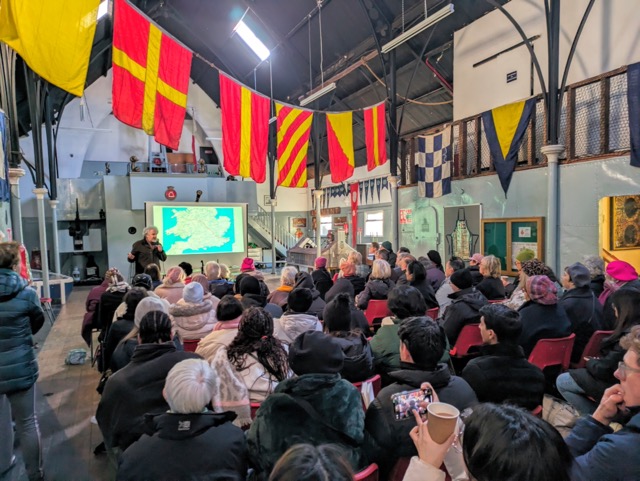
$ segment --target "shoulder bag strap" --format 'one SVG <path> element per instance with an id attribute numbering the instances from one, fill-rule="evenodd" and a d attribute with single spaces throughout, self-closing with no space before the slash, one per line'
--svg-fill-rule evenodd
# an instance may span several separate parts
<path id="1" fill-rule="evenodd" d="M 324 419 L 313 407 L 310 403 L 303 399 L 292 396 L 291 397 L 299 406 L 303 408 L 308 415 L 313 419 L 329 429 L 335 433 L 347 444 L 356 447 L 360 445 L 357 441 L 350 436 L 331 425 L 327 423 Z"/>

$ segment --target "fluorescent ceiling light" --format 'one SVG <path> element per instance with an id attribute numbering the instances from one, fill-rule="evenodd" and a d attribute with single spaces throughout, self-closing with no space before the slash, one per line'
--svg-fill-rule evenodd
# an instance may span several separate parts
<path id="1" fill-rule="evenodd" d="M 449 15 L 454 12 L 454 8 L 453 4 L 450 4 L 445 7 L 424 19 L 424 20 L 384 45 L 381 50 L 384 55 L 399 46 Z"/>
<path id="2" fill-rule="evenodd" d="M 99 5 L 98 9 L 97 18 L 98 19 L 99 19 L 108 13 L 108 0 L 103 0 Z"/>
<path id="3" fill-rule="evenodd" d="M 331 83 L 326 85 L 319 90 L 315 92 L 304 98 L 299 102 L 300 106 L 304 106 L 314 101 L 332 91 L 336 89 L 336 82 Z"/>
<path id="4" fill-rule="evenodd" d="M 242 19 L 236 24 L 235 30 L 242 39 L 260 59 L 262 61 L 266 60 L 269 57 L 270 53 L 268 49 L 264 44 L 255 34 Z"/>

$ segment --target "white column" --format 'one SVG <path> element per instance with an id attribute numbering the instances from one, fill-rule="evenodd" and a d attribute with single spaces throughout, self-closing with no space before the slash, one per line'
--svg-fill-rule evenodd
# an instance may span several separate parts
<path id="1" fill-rule="evenodd" d="M 36 197 L 39 230 L 41 256 L 42 270 L 43 294 L 44 298 L 50 298 L 49 275 L 49 271 L 47 249 L 45 213 L 44 206 L 44 197 L 49 191 L 45 188 L 36 188 L 32 190 Z"/>
<path id="2" fill-rule="evenodd" d="M 19 187 L 19 179 L 25 175 L 25 170 L 20 168 L 9 168 L 9 176 L 11 195 L 11 212 L 12 236 L 14 240 L 23 244 L 22 216 L 21 213 L 21 203 Z"/>
<path id="3" fill-rule="evenodd" d="M 54 272 L 61 274 L 60 257 L 58 239 L 58 228 L 57 224 L 58 220 L 57 213 L 58 200 L 49 200 L 52 216 L 51 222 L 52 226 L 52 237 L 53 241 L 52 243 L 54 267 Z"/>
<path id="4" fill-rule="evenodd" d="M 315 201 L 316 223 L 316 231 L 317 257 L 321 257 L 321 214 L 320 212 L 321 208 L 320 204 L 323 193 L 322 189 L 315 189 L 314 194 L 316 199 Z"/>
<path id="5" fill-rule="evenodd" d="M 397 252 L 399 245 L 399 223 L 398 215 L 399 211 L 398 200 L 398 184 L 401 177 L 397 176 L 389 175 L 388 179 L 390 186 L 392 208 L 392 238 L 391 240 L 393 249 Z"/>
<path id="6" fill-rule="evenodd" d="M 559 223 L 558 219 L 559 203 L 559 192 L 558 175 L 559 171 L 558 158 L 560 153 L 564 151 L 564 146 L 559 144 L 554 144 L 541 147 L 541 153 L 546 156 L 548 167 L 548 198 L 546 227 L 546 254 L 545 263 L 552 268 L 554 272 L 558 273 L 559 249 L 558 237 Z"/>

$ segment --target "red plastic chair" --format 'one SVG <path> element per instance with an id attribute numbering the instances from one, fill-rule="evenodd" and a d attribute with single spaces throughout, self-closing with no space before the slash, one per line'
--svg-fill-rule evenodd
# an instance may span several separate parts
<path id="1" fill-rule="evenodd" d="M 373 463 L 363 470 L 359 472 L 354 475 L 354 481 L 378 481 L 379 477 L 378 466 L 377 464 Z"/>
<path id="2" fill-rule="evenodd" d="M 596 357 L 600 356 L 600 348 L 603 340 L 611 335 L 614 332 L 612 331 L 599 330 L 594 332 L 586 345 L 579 361 L 579 362 L 571 364 L 571 367 L 575 369 L 585 367 L 586 363 L 584 359 L 586 357 Z"/>
<path id="3" fill-rule="evenodd" d="M 396 462 L 389 476 L 389 481 L 402 481 L 410 463 L 411 458 L 407 457 L 399 458 Z"/>
<path id="4" fill-rule="evenodd" d="M 467 324 L 462 329 L 458 337 L 454 346 L 450 351 L 450 357 L 461 358 L 467 356 L 471 348 L 481 346 L 483 343 L 479 328 L 479 324 Z"/>
<path id="5" fill-rule="evenodd" d="M 184 351 L 187 352 L 195 352 L 200 341 L 199 339 L 184 339 L 183 342 Z"/>
<path id="6" fill-rule="evenodd" d="M 542 418 L 543 411 L 543 407 L 542 405 L 538 405 L 536 408 L 531 411 L 531 414 L 535 416 L 535 417 Z"/>
<path id="7" fill-rule="evenodd" d="M 252 420 L 255 419 L 257 412 L 261 405 L 261 403 L 253 402 L 251 402 L 250 405 L 250 415 Z"/>
<path id="8" fill-rule="evenodd" d="M 369 326 L 373 327 L 375 322 L 381 320 L 385 317 L 392 315 L 392 314 L 388 309 L 386 298 L 385 300 L 370 300 L 366 309 L 364 312 L 366 318 L 369 324 Z"/>
<path id="9" fill-rule="evenodd" d="M 493 300 L 488 300 L 489 304 L 497 304 L 502 303 L 507 299 L 497 299 Z"/>
<path id="10" fill-rule="evenodd" d="M 432 319 L 435 320 L 438 318 L 439 312 L 439 308 L 437 307 L 435 308 L 429 309 L 426 311 L 426 315 Z"/>
<path id="11" fill-rule="evenodd" d="M 548 367 L 553 366 L 561 366 L 564 372 L 569 368 L 571 354 L 575 340 L 575 333 L 567 337 L 554 339 L 542 339 L 537 342 L 529 357 L 528 361 L 543 370 Z"/>
<path id="12" fill-rule="evenodd" d="M 371 382 L 372 384 L 374 394 L 376 397 L 381 389 L 381 377 L 378 373 L 376 375 L 364 381 L 365 382 Z M 362 386 L 363 382 L 354 382 L 353 385 L 360 390 Z"/>

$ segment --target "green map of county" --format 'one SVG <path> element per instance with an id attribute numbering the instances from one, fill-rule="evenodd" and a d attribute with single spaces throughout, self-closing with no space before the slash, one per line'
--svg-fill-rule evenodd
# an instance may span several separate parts
<path id="1" fill-rule="evenodd" d="M 229 242 L 230 238 L 224 236 L 230 228 L 232 224 L 231 218 L 224 216 L 219 217 L 217 209 L 187 208 L 182 209 L 174 209 L 172 218 L 176 221 L 175 226 L 168 230 L 167 233 L 187 240 L 174 242 L 171 248 L 172 251 L 183 252 L 187 249 L 192 250 L 207 250 L 223 246 Z"/>

